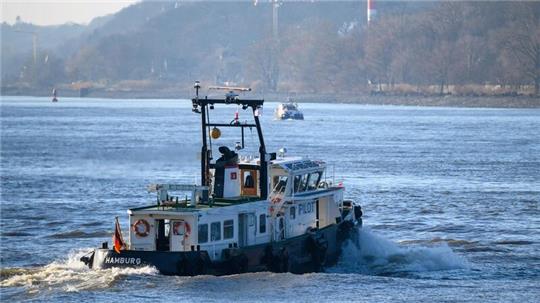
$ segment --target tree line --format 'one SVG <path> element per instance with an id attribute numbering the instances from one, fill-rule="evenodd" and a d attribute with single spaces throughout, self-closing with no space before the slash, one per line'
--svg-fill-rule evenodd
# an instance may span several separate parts
<path id="1" fill-rule="evenodd" d="M 61 52 L 42 51 L 38 54 L 37 65 L 29 54 L 11 74 L 2 73 L 3 83 L 17 83 L 32 86 L 48 86 L 79 81 L 88 81 L 107 85 L 124 80 L 144 80 L 173 85 L 184 82 L 189 86 L 193 79 L 219 84 L 228 83 L 249 85 L 263 91 L 318 93 L 433 93 L 492 94 L 525 91 L 538 95 L 540 90 L 540 2 L 441 2 L 424 9 L 412 11 L 395 9 L 388 13 L 381 9 L 376 20 L 367 25 L 364 20 L 330 20 L 322 14 L 314 14 L 297 22 L 285 22 L 280 27 L 279 40 L 274 39 L 271 34 L 271 15 L 263 22 L 257 22 L 258 15 L 238 18 L 238 13 L 231 18 L 213 3 L 191 3 L 208 17 L 202 18 L 190 10 L 166 12 L 152 19 L 139 28 L 90 40 L 65 57 Z M 229 10 L 236 11 L 251 4 L 241 3 Z"/>
<path id="2" fill-rule="evenodd" d="M 295 28 L 286 33 L 285 38 L 280 44 L 279 59 L 273 63 L 280 65 L 279 86 L 268 79 L 269 63 L 253 55 L 251 63 L 256 70 L 252 77 L 265 82 L 264 86 L 270 89 L 286 89 L 316 92 L 354 91 L 386 92 L 427 92 L 429 87 L 433 93 L 448 94 L 450 85 L 463 94 L 485 93 L 480 87 L 487 87 L 491 90 L 515 91 L 524 86 L 534 87 L 534 93 L 538 96 L 540 88 L 540 3 L 528 2 L 444 2 L 427 11 L 388 15 L 384 15 L 367 26 L 355 28 L 345 32 L 340 32 L 327 23 L 311 21 L 303 25 L 307 30 Z M 262 45 L 266 45 L 266 61 L 270 58 L 272 43 L 265 42 L 252 48 L 252 54 L 259 54 Z"/>

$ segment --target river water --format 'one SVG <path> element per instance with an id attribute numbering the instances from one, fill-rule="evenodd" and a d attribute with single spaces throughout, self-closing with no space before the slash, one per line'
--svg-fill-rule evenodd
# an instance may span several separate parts
<path id="1" fill-rule="evenodd" d="M 153 268 L 100 270 L 88 270 L 78 260 L 81 255 L 111 238 L 116 215 L 126 232 L 127 208 L 153 203 L 154 196 L 146 192 L 146 185 L 153 183 L 193 183 L 198 181 L 199 116 L 191 112 L 189 102 L 180 100 L 149 100 L 61 99 L 59 103 L 51 103 L 49 98 L 1 97 L 1 261 L 0 294 L 2 301 L 51 301 L 55 302 L 145 300 L 200 302 L 256 301 L 331 302 L 347 301 L 380 302 L 538 302 L 540 293 L 540 109 L 478 109 L 312 104 L 301 104 L 306 121 L 274 121 L 271 113 L 277 104 L 266 103 L 262 121 L 268 151 L 286 147 L 289 153 L 328 162 L 327 178 L 345 184 L 347 197 L 361 201 L 364 211 L 364 227 L 359 236 L 360 248 L 347 244 L 339 264 L 320 273 L 302 275 L 257 273 L 219 277 L 171 277 L 159 275 Z M 233 146 L 239 133 L 225 131 L 215 145 Z M 231 121 L 237 107 L 211 112 L 212 117 Z M 256 144 L 256 133 L 247 131 L 246 144 Z M 250 116 L 240 109 L 240 121 Z M 255 153 L 254 149 L 246 148 L 246 153 Z"/>

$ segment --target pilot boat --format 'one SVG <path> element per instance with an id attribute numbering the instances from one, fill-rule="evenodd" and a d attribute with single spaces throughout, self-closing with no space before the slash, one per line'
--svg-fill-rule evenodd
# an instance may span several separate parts
<path id="1" fill-rule="evenodd" d="M 274 114 L 275 119 L 280 120 L 303 120 L 304 118 L 303 113 L 298 109 L 298 105 L 295 103 L 288 101 L 290 102 L 279 104 L 277 108 L 275 109 Z"/>
<path id="2" fill-rule="evenodd" d="M 283 148 L 278 152 L 267 152 L 259 117 L 265 100 L 251 100 L 240 98 L 236 90 L 245 91 L 241 88 L 233 88 L 221 99 L 199 97 L 200 83 L 195 84 L 196 95 L 192 100 L 192 111 L 201 116 L 201 141 L 200 184 L 152 184 L 147 189 L 157 194 L 156 200 L 149 205 L 129 209 L 129 241 L 124 241 L 117 217 L 112 247 L 106 242 L 80 259 L 92 269 L 151 266 L 163 274 L 189 276 L 208 274 L 213 275 L 223 275 L 262 271 L 302 273 L 321 271 L 337 262 L 341 252 L 342 244 L 353 236 L 362 225 L 362 211 L 359 203 L 344 199 L 344 187 L 326 180 L 325 162 L 287 155 Z M 221 123 L 210 121 L 209 113 L 214 107 L 231 105 L 246 110 L 253 116 L 253 121 L 240 121 L 236 117 L 232 122 Z M 212 145 L 220 136 L 220 128 L 236 128 L 240 130 L 241 140 L 234 149 L 224 146 L 218 148 L 220 157 L 214 161 Z M 244 132 L 245 128 L 256 129 L 259 155 L 251 157 L 240 154 L 244 146 Z"/>

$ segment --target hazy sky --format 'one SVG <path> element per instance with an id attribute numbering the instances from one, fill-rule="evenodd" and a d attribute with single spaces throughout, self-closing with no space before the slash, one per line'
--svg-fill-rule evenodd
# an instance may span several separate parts
<path id="1" fill-rule="evenodd" d="M 84 23 L 90 22 L 93 18 L 117 12 L 124 7 L 140 1 L 141 0 L 59 0 L 0 0 L 1 4 L 1 21 L 13 24 L 17 16 L 21 17 L 23 21 L 40 25 L 45 25 L 62 24 L 67 22 Z"/>

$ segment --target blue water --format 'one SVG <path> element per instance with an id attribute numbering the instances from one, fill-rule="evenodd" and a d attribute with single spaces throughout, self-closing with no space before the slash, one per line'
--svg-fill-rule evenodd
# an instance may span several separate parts
<path id="1" fill-rule="evenodd" d="M 348 197 L 362 202 L 365 227 L 359 236 L 360 248 L 346 243 L 340 263 L 322 273 L 302 275 L 259 273 L 221 277 L 168 277 L 159 275 L 153 268 L 90 271 L 77 261 L 80 256 L 111 237 L 115 216 L 119 216 L 125 229 L 127 208 L 152 203 L 154 196 L 146 192 L 146 185 L 158 182 L 198 182 L 199 116 L 191 112 L 189 102 L 177 100 L 151 100 L 61 99 L 59 103 L 51 103 L 49 98 L 1 97 L 1 256 L 0 299 L 7 301 L 120 301 L 124 300 L 197 301 L 252 301 L 473 302 L 538 302 L 540 292 L 540 109 L 477 109 L 311 104 L 301 104 L 306 121 L 274 121 L 272 115 L 275 103 L 266 104 L 262 120 L 267 146 L 271 152 L 286 146 L 288 153 L 327 161 L 327 178 L 345 184 Z M 226 132 L 214 145 L 234 145 L 238 132 Z M 236 107 L 212 112 L 212 118 L 233 119 Z M 247 132 L 246 144 L 257 142 L 255 133 Z M 240 109 L 240 120 L 249 116 Z M 247 148 L 246 152 L 255 154 L 256 150 Z"/>

